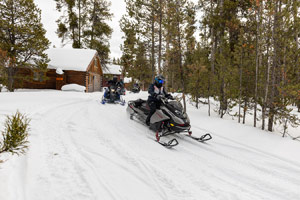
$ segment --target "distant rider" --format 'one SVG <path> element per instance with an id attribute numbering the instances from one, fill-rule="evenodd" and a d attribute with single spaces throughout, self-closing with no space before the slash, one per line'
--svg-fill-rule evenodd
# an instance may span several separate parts
<path id="1" fill-rule="evenodd" d="M 116 88 L 115 89 L 119 86 L 121 85 L 119 81 L 118 80 L 117 76 L 113 76 L 113 79 L 108 81 L 108 90 L 106 90 L 104 96 L 105 98 L 109 98 L 110 91 L 112 88 Z M 118 99 L 120 98 L 120 94 L 118 92 L 117 95 Z"/>
<path id="2" fill-rule="evenodd" d="M 156 109 L 159 109 L 161 104 L 161 98 L 164 97 L 171 99 L 173 99 L 172 95 L 168 94 L 164 88 L 163 85 L 164 81 L 165 83 L 165 78 L 161 75 L 155 76 L 154 83 L 150 85 L 148 90 L 149 96 L 147 102 L 150 108 L 150 112 L 148 116 L 147 115 L 146 123 L 149 127 L 150 123 L 150 120 L 151 116 L 155 113 Z"/>

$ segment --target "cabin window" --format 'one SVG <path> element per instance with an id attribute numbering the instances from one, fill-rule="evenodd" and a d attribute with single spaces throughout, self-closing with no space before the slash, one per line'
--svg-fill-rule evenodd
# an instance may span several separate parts
<path id="1" fill-rule="evenodd" d="M 44 82 L 45 78 L 45 72 L 35 71 L 33 73 L 33 81 L 40 82 Z"/>

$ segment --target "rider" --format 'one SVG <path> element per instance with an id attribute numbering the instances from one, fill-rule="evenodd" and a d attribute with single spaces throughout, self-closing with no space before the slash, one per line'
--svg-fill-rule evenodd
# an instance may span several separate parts
<path id="1" fill-rule="evenodd" d="M 149 127 L 150 123 L 150 120 L 151 116 L 155 113 L 156 109 L 159 109 L 161 104 L 161 98 L 164 97 L 171 99 L 173 99 L 172 95 L 168 94 L 164 88 L 163 85 L 164 81 L 165 83 L 165 78 L 161 75 L 155 76 L 154 83 L 150 85 L 148 90 L 149 96 L 147 102 L 150 108 L 150 112 L 148 116 L 147 115 L 146 123 Z"/>
<path id="2" fill-rule="evenodd" d="M 113 79 L 108 81 L 108 90 L 106 90 L 104 96 L 105 98 L 109 98 L 109 96 L 111 88 L 117 87 L 121 84 L 120 83 L 118 80 L 117 76 L 113 76 Z M 120 98 L 120 94 L 117 93 L 118 100 Z"/>
<path id="3" fill-rule="evenodd" d="M 133 88 L 135 88 L 139 90 L 140 90 L 140 87 L 138 83 L 136 83 L 138 82 L 134 83 Z"/>
<path id="4" fill-rule="evenodd" d="M 109 87 L 114 86 L 118 84 L 118 80 L 117 76 L 113 76 L 113 79 L 108 81 L 108 85 L 110 85 L 107 87 L 111 88 Z"/>

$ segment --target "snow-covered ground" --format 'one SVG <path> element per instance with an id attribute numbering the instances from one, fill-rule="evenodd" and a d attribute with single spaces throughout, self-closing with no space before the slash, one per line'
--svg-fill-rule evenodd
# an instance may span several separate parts
<path id="1" fill-rule="evenodd" d="M 100 100 L 102 93 L 88 93 L 53 91 L 30 91 L 14 92 L 16 93 L 0 93 L 0 123 L 4 123 L 5 115 L 12 114 L 17 110 L 31 117 L 30 148 L 26 155 L 20 157 L 3 155 L 0 159 L 6 159 L 4 163 L 0 164 L 0 200 L 161 200 L 261 200 L 300 200 L 300 143 L 289 139 L 248 126 L 243 125 L 231 120 L 223 120 L 216 117 L 207 117 L 207 110 L 205 106 L 198 110 L 188 105 L 188 113 L 192 122 L 193 134 L 198 135 L 208 132 L 212 133 L 213 139 L 205 144 L 196 142 L 182 136 L 176 136 L 180 144 L 172 149 L 167 149 L 154 142 L 154 133 L 142 125 L 129 119 L 126 113 L 126 106 L 114 105 L 101 105 Z M 133 94 L 128 93 L 125 98 L 127 100 L 147 97 L 147 93 Z"/>

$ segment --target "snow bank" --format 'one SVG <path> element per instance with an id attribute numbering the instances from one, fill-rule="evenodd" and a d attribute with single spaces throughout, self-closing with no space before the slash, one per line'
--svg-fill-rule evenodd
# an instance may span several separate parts
<path id="1" fill-rule="evenodd" d="M 69 85 L 65 85 L 60 89 L 63 91 L 72 91 L 85 92 L 86 88 L 86 87 L 76 84 L 67 84 Z"/>
<path id="2" fill-rule="evenodd" d="M 1 84 L 0 85 L 0 92 L 8 92 L 8 90 L 7 90 L 6 86 L 5 86 Z"/>

